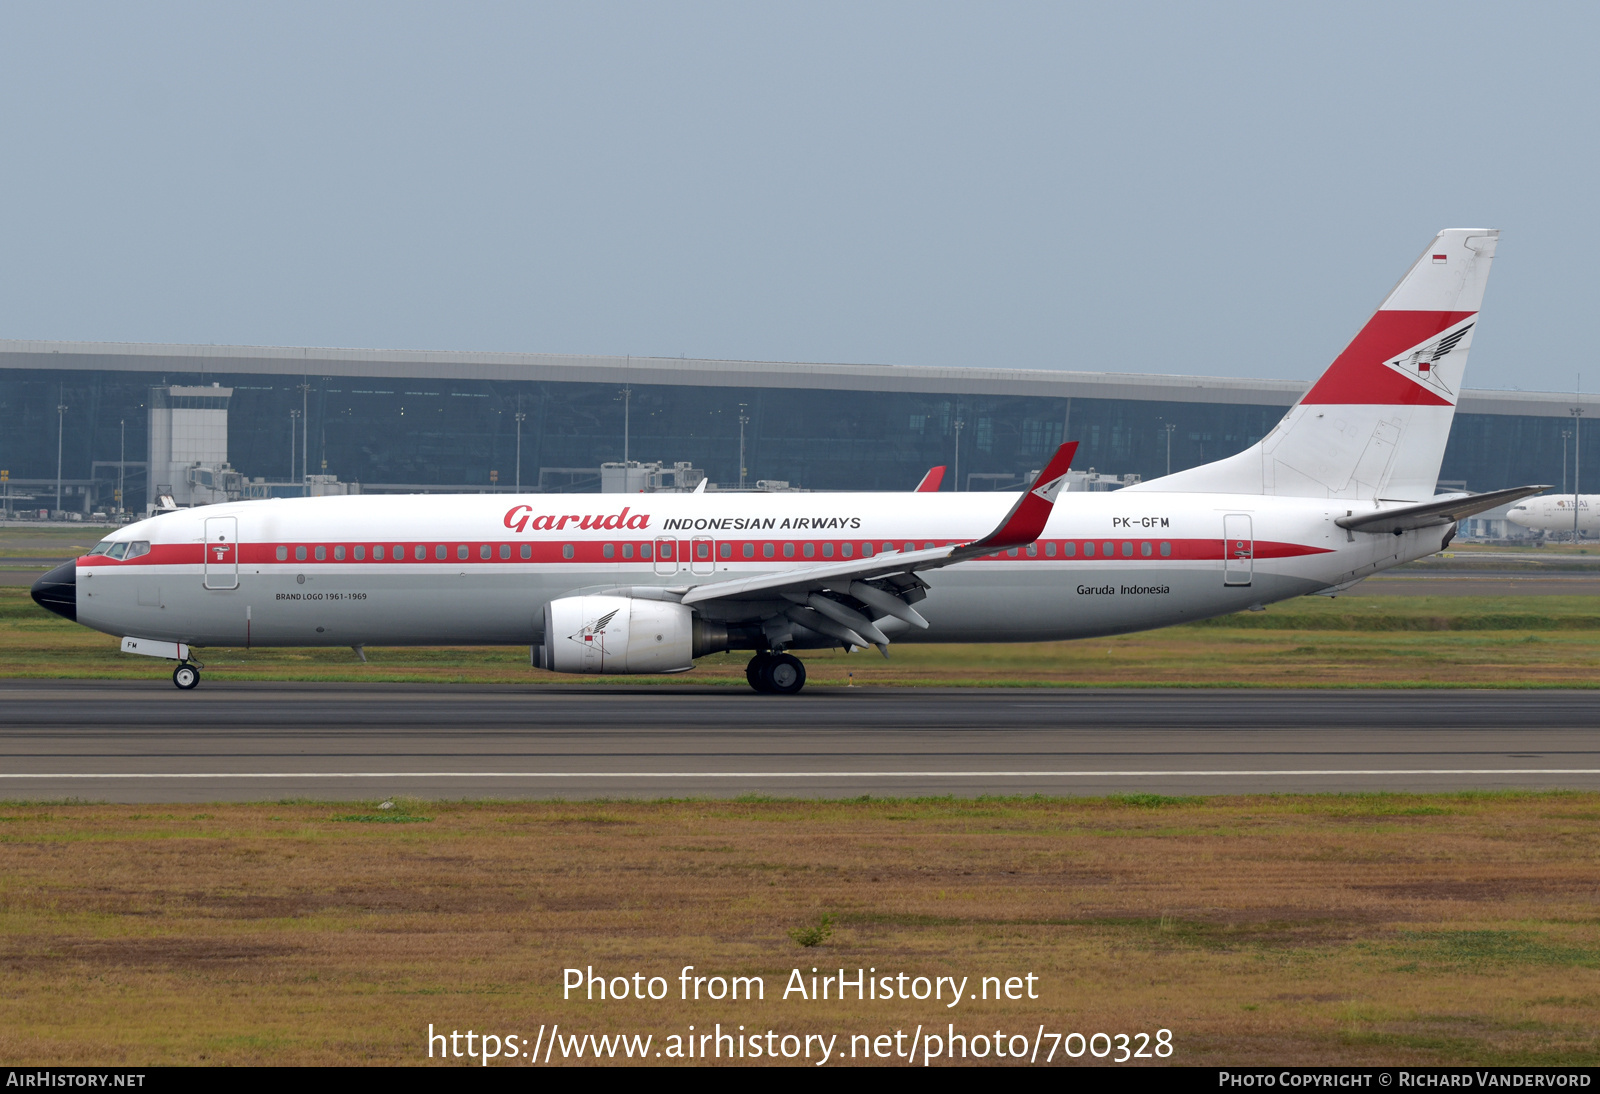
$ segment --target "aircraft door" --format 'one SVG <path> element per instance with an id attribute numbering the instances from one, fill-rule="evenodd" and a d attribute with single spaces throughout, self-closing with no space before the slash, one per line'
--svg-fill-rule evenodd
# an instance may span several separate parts
<path id="1" fill-rule="evenodd" d="M 655 573 L 659 575 L 671 575 L 677 572 L 679 561 L 677 557 L 677 542 L 674 537 L 656 537 L 654 551 L 654 565 Z"/>
<path id="2" fill-rule="evenodd" d="M 1226 514 L 1224 518 L 1224 585 L 1229 586 L 1248 586 L 1252 583 L 1253 563 L 1253 545 L 1252 520 L 1249 514 Z"/>
<path id="3" fill-rule="evenodd" d="M 709 575 L 713 573 L 715 568 L 714 551 L 714 544 L 711 537 L 697 536 L 692 539 L 690 564 L 692 572 L 698 575 Z"/>
<path id="4" fill-rule="evenodd" d="M 215 590 L 235 590 L 239 584 L 237 521 L 236 517 L 211 517 L 204 520 L 204 569 L 203 584 L 205 588 Z"/>

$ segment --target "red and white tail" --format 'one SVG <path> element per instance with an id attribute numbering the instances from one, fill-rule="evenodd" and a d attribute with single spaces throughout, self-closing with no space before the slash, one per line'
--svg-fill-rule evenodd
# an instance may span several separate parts
<path id="1" fill-rule="evenodd" d="M 1128 489 L 1242 493 L 1350 499 L 1422 500 L 1433 497 L 1498 236 L 1498 230 L 1451 229 L 1441 232 L 1353 340 L 1274 429 L 1256 445 L 1232 457 L 1144 483 Z"/>

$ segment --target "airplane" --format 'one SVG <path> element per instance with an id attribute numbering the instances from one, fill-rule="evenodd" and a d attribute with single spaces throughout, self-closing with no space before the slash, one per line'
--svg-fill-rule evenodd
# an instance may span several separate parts
<path id="1" fill-rule="evenodd" d="M 1499 231 L 1451 228 L 1438 235 L 1346 348 L 1268 435 L 1236 455 L 1112 492 L 1064 492 L 1076 442 L 1063 443 L 1021 494 L 994 492 L 359 496 L 261 500 L 185 509 L 129 525 L 34 583 L 32 597 L 48 610 L 121 639 L 123 652 L 174 661 L 173 683 L 185 691 L 198 685 L 205 647 L 363 647 L 369 645 L 528 644 L 532 665 L 558 673 L 663 674 L 686 672 L 709 653 L 748 649 L 747 680 L 757 692 L 791 695 L 803 689 L 807 671 L 796 650 L 889 648 L 899 642 L 1022 642 L 1120 634 L 1222 615 L 1312 593 L 1335 594 L 1366 577 L 1444 548 L 1461 518 L 1549 489 L 1543 485 L 1436 497 L 1435 488 Z"/>
<path id="2" fill-rule="evenodd" d="M 1571 534 L 1576 530 L 1580 535 L 1600 533 L 1600 496 L 1567 494 L 1531 498 L 1508 510 L 1507 519 L 1528 528 L 1556 534 Z M 1576 510 L 1577 516 L 1576 523 L 1573 516 Z"/>

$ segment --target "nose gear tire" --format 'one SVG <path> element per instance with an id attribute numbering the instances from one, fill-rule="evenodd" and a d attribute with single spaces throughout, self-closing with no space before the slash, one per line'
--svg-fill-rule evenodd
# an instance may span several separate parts
<path id="1" fill-rule="evenodd" d="M 172 678 L 175 686 L 182 690 L 192 690 L 198 686 L 200 675 L 198 668 L 188 664 L 180 664 L 173 672 Z"/>

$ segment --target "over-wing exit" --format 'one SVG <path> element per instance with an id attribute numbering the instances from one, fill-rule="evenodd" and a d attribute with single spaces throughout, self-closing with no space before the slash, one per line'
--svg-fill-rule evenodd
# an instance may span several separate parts
<path id="1" fill-rule="evenodd" d="M 199 683 L 199 650 L 209 646 L 528 645 L 535 666 L 567 673 L 654 674 L 689 671 L 698 657 L 729 650 L 751 650 L 747 677 L 757 691 L 793 695 L 806 683 L 799 651 L 842 647 L 890 651 L 894 643 L 1041 641 L 1123 633 L 1215 616 L 1314 592 L 1330 592 L 1448 545 L 1459 519 L 1547 489 L 1533 485 L 1481 495 L 1433 494 L 1499 232 L 1453 228 L 1440 233 L 1353 340 L 1266 438 L 1235 456 L 1110 493 L 1063 493 L 1076 444 L 1064 443 L 1021 494 L 939 492 L 940 467 L 912 492 L 840 494 L 465 495 L 328 497 L 232 503 L 185 510 L 130 525 L 35 583 L 33 598 L 52 611 L 122 639 L 125 652 L 176 660 L 173 681 L 185 689 Z"/>

